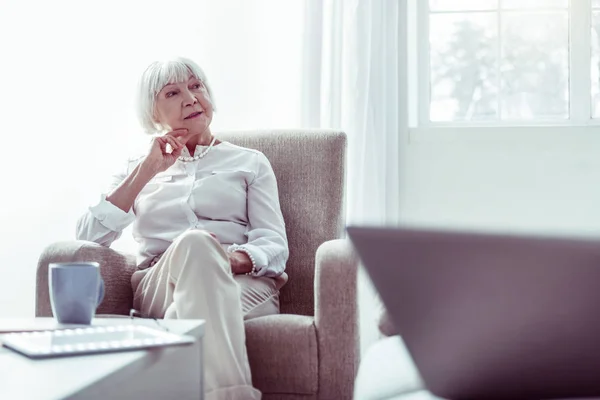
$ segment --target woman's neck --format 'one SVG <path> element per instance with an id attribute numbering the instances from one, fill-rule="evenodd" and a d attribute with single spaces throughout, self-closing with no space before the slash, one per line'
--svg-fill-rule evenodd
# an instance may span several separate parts
<path id="1" fill-rule="evenodd" d="M 189 153 L 193 156 L 195 151 L 196 146 L 199 145 L 208 146 L 213 139 L 213 137 L 209 127 L 206 130 L 190 137 L 185 146 L 188 148 Z"/>

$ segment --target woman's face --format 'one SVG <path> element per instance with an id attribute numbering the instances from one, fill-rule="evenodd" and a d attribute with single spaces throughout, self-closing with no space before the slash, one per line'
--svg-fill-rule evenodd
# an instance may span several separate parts
<path id="1" fill-rule="evenodd" d="M 156 104 L 155 116 L 158 122 L 168 130 L 172 130 L 185 128 L 191 133 L 202 133 L 208 128 L 212 120 L 213 112 L 213 108 L 211 100 L 207 90 L 203 83 L 192 75 L 187 82 L 178 82 L 166 85 L 157 95 Z"/>

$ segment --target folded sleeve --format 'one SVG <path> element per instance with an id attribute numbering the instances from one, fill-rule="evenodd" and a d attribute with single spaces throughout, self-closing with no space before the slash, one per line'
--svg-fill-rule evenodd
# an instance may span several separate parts
<path id="1" fill-rule="evenodd" d="M 228 248 L 228 252 L 243 251 L 249 254 L 256 271 L 255 275 L 273 277 L 277 276 L 284 272 L 289 253 L 284 220 L 281 212 L 276 178 L 270 163 L 264 154 L 258 152 L 257 157 L 256 177 L 249 183 L 247 197 L 248 227 L 246 235 L 248 240 L 246 244 L 234 244 Z"/>
<path id="2" fill-rule="evenodd" d="M 94 242 L 105 246 L 109 246 L 121 236 L 123 230 L 135 220 L 135 216 L 132 210 L 125 212 L 110 202 L 106 200 L 107 195 L 120 185 L 129 173 L 129 161 L 125 166 L 117 173 L 113 175 L 105 193 L 101 194 L 100 201 L 95 205 L 89 208 L 78 220 L 76 228 L 76 238 L 79 240 L 85 240 Z"/>

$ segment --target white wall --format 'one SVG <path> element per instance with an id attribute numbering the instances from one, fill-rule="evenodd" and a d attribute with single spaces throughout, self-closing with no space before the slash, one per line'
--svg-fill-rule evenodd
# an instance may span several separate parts
<path id="1" fill-rule="evenodd" d="M 499 230 L 544 232 L 554 234 L 598 235 L 600 231 L 600 128 L 502 128 L 487 130 L 482 128 L 413 130 L 406 150 L 402 183 L 402 219 L 410 223 Z"/>
<path id="2" fill-rule="evenodd" d="M 144 150 L 148 139 L 141 134 L 133 111 L 132 96 L 138 76 L 150 61 L 168 55 L 181 55 L 193 58 L 205 69 L 214 90 L 218 108 L 213 123 L 214 130 L 253 128 L 297 127 L 300 123 L 300 78 L 303 1 L 270 0 L 171 0 L 108 0 L 94 3 L 76 0 L 0 0 L 0 112 L 2 140 L 0 159 L 0 317 L 32 317 L 34 310 L 35 272 L 39 255 L 45 246 L 56 241 L 74 239 L 76 218 L 96 201 L 110 175 L 138 145 Z"/>

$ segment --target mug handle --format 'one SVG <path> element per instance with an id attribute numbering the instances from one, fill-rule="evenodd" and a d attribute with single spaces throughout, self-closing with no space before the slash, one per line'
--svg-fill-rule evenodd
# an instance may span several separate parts
<path id="1" fill-rule="evenodd" d="M 100 305 L 104 298 L 105 292 L 105 286 L 104 281 L 100 276 L 99 285 L 99 292 L 98 296 L 97 307 Z"/>

